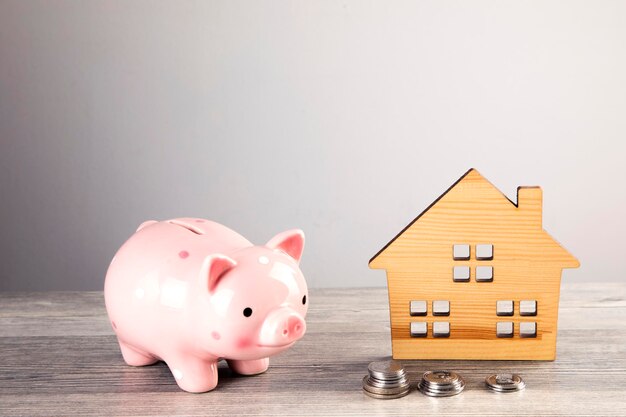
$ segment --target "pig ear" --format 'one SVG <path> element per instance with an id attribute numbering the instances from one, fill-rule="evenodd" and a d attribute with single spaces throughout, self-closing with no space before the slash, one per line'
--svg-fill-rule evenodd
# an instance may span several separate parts
<path id="1" fill-rule="evenodd" d="M 266 245 L 268 247 L 272 249 L 279 249 L 286 253 L 298 262 L 300 261 L 304 247 L 304 234 L 302 230 L 298 229 L 293 229 L 278 234 L 271 239 Z"/>
<path id="2" fill-rule="evenodd" d="M 137 233 L 139 231 L 146 227 L 156 223 L 158 223 L 158 221 L 152 220 L 147 220 L 149 221 L 144 221 L 144 222 L 140 224 L 136 230 Z"/>
<path id="3" fill-rule="evenodd" d="M 236 266 L 236 262 L 231 258 L 225 255 L 219 254 L 212 254 L 205 258 L 202 265 L 200 274 L 200 279 L 204 286 L 209 292 L 213 292 L 221 278 L 230 270 Z"/>

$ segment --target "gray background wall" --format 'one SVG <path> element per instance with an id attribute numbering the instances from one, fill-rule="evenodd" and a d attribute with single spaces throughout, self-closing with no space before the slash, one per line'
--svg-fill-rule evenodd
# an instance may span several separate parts
<path id="1" fill-rule="evenodd" d="M 471 166 L 476 168 L 513 199 L 517 185 L 543 185 L 545 228 L 582 260 L 582 268 L 564 272 L 566 281 L 624 280 L 626 117 L 626 2 L 602 1 L 458 1 L 329 1 L 307 2 L 259 1 L 64 1 L 0 0 L 0 290 L 101 289 L 107 265 L 117 248 L 143 220 L 197 215 L 220 221 L 260 244 L 285 228 L 303 227 L 308 239 L 302 266 L 311 286 L 384 286 L 384 272 L 368 270 L 367 259 Z"/>

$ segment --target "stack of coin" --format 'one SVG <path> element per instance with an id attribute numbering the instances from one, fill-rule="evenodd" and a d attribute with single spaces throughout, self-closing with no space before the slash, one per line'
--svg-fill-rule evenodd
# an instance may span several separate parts
<path id="1" fill-rule="evenodd" d="M 419 390 L 426 395 L 434 397 L 443 397 L 456 395 L 463 391 L 465 384 L 464 380 L 461 376 L 454 372 L 446 371 L 433 371 L 424 373 L 421 380 L 418 385 Z"/>
<path id="2" fill-rule="evenodd" d="M 499 392 L 513 392 L 523 390 L 525 387 L 525 383 L 519 375 L 515 374 L 498 374 L 487 377 L 485 381 L 488 388 L 494 391 Z"/>
<path id="3" fill-rule="evenodd" d="M 368 369 L 368 374 L 363 379 L 362 384 L 364 392 L 371 397 L 381 399 L 391 399 L 403 397 L 409 393 L 410 389 L 410 384 L 405 371 L 401 364 L 395 361 L 377 361 L 369 364 Z"/>

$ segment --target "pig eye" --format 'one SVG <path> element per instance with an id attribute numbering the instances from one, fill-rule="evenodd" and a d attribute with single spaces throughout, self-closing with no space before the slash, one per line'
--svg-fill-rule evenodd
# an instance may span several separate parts
<path id="1" fill-rule="evenodd" d="M 307 298 L 305 294 L 302 299 L 302 304 L 305 305 L 307 300 Z"/>
<path id="2" fill-rule="evenodd" d="M 243 315 L 246 317 L 250 317 L 251 316 L 253 311 L 252 310 L 250 307 L 246 307 L 243 311 Z"/>

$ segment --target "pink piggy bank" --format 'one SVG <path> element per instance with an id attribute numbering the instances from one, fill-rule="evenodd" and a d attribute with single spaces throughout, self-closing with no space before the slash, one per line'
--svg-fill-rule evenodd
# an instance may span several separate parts
<path id="1" fill-rule="evenodd" d="M 230 368 L 243 375 L 259 374 L 267 370 L 270 357 L 290 347 L 304 335 L 306 327 L 304 319 L 307 311 L 307 285 L 298 265 L 304 246 L 304 236 L 301 230 L 291 230 L 278 234 L 263 246 L 255 246 L 233 230 L 212 221 L 193 218 L 181 218 L 161 222 L 145 221 L 115 255 L 107 272 L 104 291 L 107 311 L 125 362 L 133 366 L 149 365 L 161 360 L 166 362 L 181 389 L 191 392 L 206 392 L 215 388 L 218 381 L 217 362 L 225 358 Z"/>

